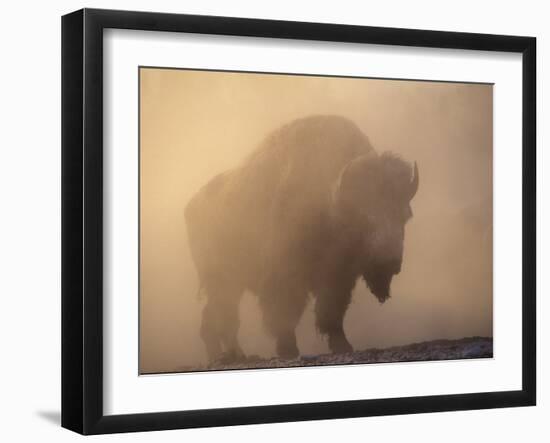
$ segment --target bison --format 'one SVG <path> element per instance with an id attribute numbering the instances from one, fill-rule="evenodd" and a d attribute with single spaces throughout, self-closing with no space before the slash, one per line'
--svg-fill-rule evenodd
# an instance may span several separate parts
<path id="1" fill-rule="evenodd" d="M 316 328 L 327 338 L 331 352 L 351 352 L 352 348 L 343 330 L 343 319 L 350 302 L 352 290 L 358 278 L 363 278 L 370 290 L 381 303 L 389 298 L 391 278 L 401 271 L 405 225 L 412 215 L 410 203 L 419 186 L 418 167 L 410 165 L 392 153 L 377 154 L 365 134 L 350 120 L 339 116 L 311 116 L 292 121 L 271 133 L 240 166 L 215 176 L 189 201 L 185 211 L 191 254 L 197 269 L 201 291 L 206 297 L 200 332 L 211 362 L 222 356 L 232 359 L 245 357 L 237 340 L 239 303 L 244 291 L 249 290 L 258 296 L 266 331 L 275 339 L 277 355 L 284 358 L 298 357 L 295 329 L 311 293 L 315 301 Z"/>

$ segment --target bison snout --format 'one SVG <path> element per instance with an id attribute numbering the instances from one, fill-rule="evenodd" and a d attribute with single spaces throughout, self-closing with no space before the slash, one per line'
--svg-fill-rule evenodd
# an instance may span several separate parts
<path id="1" fill-rule="evenodd" d="M 396 258 L 397 259 L 391 259 L 389 260 L 385 263 L 381 265 L 382 271 L 380 272 L 384 272 L 388 274 L 395 275 L 400 273 L 401 269 L 401 265 L 402 261 L 400 259 Z"/>

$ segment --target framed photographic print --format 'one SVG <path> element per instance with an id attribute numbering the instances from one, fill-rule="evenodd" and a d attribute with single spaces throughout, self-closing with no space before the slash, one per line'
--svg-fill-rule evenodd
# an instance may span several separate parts
<path id="1" fill-rule="evenodd" d="M 62 17 L 62 426 L 83 434 L 93 434 L 535 405 L 536 398 L 536 205 L 535 80 L 536 43 L 535 38 L 236 18 L 84 9 Z"/>

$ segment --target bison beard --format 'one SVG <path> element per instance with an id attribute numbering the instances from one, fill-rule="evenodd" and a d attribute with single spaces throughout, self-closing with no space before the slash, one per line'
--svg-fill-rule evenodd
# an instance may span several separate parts
<path id="1" fill-rule="evenodd" d="M 363 278 L 368 287 L 371 291 L 376 297 L 380 303 L 384 303 L 390 296 L 390 285 L 394 274 L 390 271 L 384 268 L 370 271 L 363 273 Z"/>
<path id="2" fill-rule="evenodd" d="M 311 293 L 315 299 L 316 324 L 319 331 L 327 336 L 330 349 L 334 352 L 352 351 L 343 329 L 343 319 L 351 299 L 351 292 L 357 279 L 362 276 L 373 294 L 383 303 L 389 296 L 391 279 L 401 269 L 404 225 L 411 216 L 410 203 L 418 188 L 418 170 L 392 154 L 376 154 L 367 137 L 348 119 L 335 116 L 312 116 L 291 122 L 270 134 L 240 167 L 216 176 L 197 193 L 186 207 L 185 214 L 191 251 L 203 292 L 208 297 L 203 312 L 201 332 L 210 361 L 216 360 L 223 354 L 228 358 L 238 359 L 244 355 L 237 340 L 239 303 L 244 291 L 248 290 L 258 295 L 267 332 L 275 338 L 277 353 L 283 357 L 293 357 L 299 354 L 296 342 L 295 329 Z"/>

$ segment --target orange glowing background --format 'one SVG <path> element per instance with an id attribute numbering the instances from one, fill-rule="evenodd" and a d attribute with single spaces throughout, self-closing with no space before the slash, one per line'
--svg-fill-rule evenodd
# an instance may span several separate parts
<path id="1" fill-rule="evenodd" d="M 350 118 L 361 128 L 379 152 L 391 150 L 419 164 L 421 186 L 412 203 L 414 218 L 407 224 L 403 271 L 393 279 L 391 300 L 381 307 L 362 282 L 358 283 L 343 326 L 354 349 L 392 346 L 427 340 L 473 336 L 492 336 L 492 134 L 493 98 L 492 85 L 215 72 L 169 69 L 141 68 L 140 73 L 140 253 L 140 373 L 169 372 L 206 362 L 206 354 L 199 333 L 201 311 L 205 301 L 197 296 L 198 288 L 197 274 L 190 255 L 183 209 L 193 194 L 218 173 L 235 166 L 272 130 L 294 119 L 313 114 L 336 114 Z M 252 294 L 245 294 L 241 307 L 240 343 L 245 353 L 268 357 L 274 355 L 274 342 L 263 330 L 257 302 Z M 305 354 L 328 353 L 328 345 L 315 331 L 311 302 L 297 328 L 298 347 Z"/>

